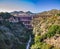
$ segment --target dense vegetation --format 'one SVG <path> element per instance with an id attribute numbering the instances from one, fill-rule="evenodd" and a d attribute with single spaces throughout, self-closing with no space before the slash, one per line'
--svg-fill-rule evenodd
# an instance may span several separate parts
<path id="1" fill-rule="evenodd" d="M 12 15 L 6 12 L 5 13 L 1 12 L 0 14 L 0 18 L 1 17 L 4 19 L 10 19 L 8 18 L 12 17 Z"/>
<path id="2" fill-rule="evenodd" d="M 45 12 L 43 12 L 36 15 L 38 17 L 33 19 L 32 24 L 33 24 L 33 34 L 36 36 L 34 37 L 34 42 L 33 42 L 34 44 L 32 44 L 31 49 L 60 49 L 59 45 L 60 46 L 58 40 L 57 43 L 52 43 L 52 44 L 49 44 L 50 42 L 47 42 L 48 40 L 50 41 L 50 40 L 53 41 L 54 40 L 54 42 L 55 42 L 55 40 L 57 40 L 57 38 L 60 39 L 59 37 L 60 37 L 60 13 L 59 10 L 55 10 L 55 9 L 50 11 L 45 11 Z M 57 44 L 58 46 L 56 46 Z M 52 39 L 52 40 L 51 39 Z M 59 41 L 60 41 L 60 40 Z"/>
<path id="3" fill-rule="evenodd" d="M 4 20 L 0 20 L 0 49 L 26 49 L 26 45 L 29 38 L 29 34 L 28 29 L 21 23 L 23 22 L 18 22 L 14 23 L 16 22 L 12 23 L 14 22 L 10 22 L 7 20 L 6 22 L 6 19 L 8 19 L 12 16 L 8 13 L 0 13 L 0 17 L 4 18 L 2 19 Z"/>

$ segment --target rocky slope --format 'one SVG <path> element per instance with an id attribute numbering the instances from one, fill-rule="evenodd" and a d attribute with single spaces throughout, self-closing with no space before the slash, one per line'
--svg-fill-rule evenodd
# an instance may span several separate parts
<path id="1" fill-rule="evenodd" d="M 35 36 L 34 40 L 34 44 L 32 45 L 31 49 L 60 49 L 60 14 L 59 10 L 53 10 L 49 11 L 46 12 L 40 13 L 37 15 L 36 14 L 37 18 L 34 18 L 32 22 L 33 26 L 33 33 Z M 49 13 L 48 15 L 46 14 Z"/>

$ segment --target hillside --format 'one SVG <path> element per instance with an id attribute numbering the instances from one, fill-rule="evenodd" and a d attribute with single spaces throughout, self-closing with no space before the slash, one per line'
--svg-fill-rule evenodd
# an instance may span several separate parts
<path id="1" fill-rule="evenodd" d="M 46 15 L 55 15 L 60 13 L 60 10 L 54 9 L 53 9 L 49 11 L 45 11 L 38 14 L 43 15 L 45 14 Z"/>
<path id="2" fill-rule="evenodd" d="M 6 13 L 0 14 L 0 18 L 3 15 L 4 17 L 2 17 L 3 18 L 3 20 L 0 20 L 0 49 L 26 49 L 27 42 L 29 38 L 29 32 L 28 32 L 28 29 L 22 24 L 22 22 L 17 22 L 15 23 L 15 22 L 13 23 L 13 22 L 9 22 L 8 20 L 5 20 L 9 18 L 6 18 L 6 16 L 8 17 L 9 16 L 11 17 L 10 13 L 9 15 L 6 15 Z M 5 15 L 5 16 L 4 15 Z M 5 18 L 6 18 L 6 19 Z"/>
<path id="3" fill-rule="evenodd" d="M 58 10 L 50 10 L 52 11 L 48 11 L 40 13 L 36 15 L 37 17 L 32 20 L 33 30 L 33 34 L 35 35 L 34 40 L 34 45 L 33 43 L 31 49 L 60 49 L 60 11 Z M 47 14 L 48 13 L 50 14 Z"/>

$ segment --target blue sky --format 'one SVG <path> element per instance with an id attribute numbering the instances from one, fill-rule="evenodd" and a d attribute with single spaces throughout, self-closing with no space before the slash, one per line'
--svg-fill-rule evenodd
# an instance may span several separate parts
<path id="1" fill-rule="evenodd" d="M 36 13 L 49 10 L 54 9 L 60 9 L 60 0 L 0 0 L 0 13 L 1 11 L 5 12 L 18 11 L 30 11 Z"/>

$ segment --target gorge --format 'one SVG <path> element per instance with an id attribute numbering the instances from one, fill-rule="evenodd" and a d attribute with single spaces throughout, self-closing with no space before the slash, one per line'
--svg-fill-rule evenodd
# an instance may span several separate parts
<path id="1" fill-rule="evenodd" d="M 15 11 L 16 12 L 6 13 L 0 13 L 0 49 L 60 49 L 60 10 L 53 9 L 53 10 L 43 12 L 35 14 L 35 13 L 28 12 L 30 11 L 24 13 L 24 12 L 21 11 L 20 13 Z"/>

